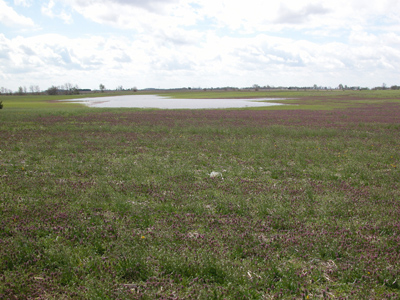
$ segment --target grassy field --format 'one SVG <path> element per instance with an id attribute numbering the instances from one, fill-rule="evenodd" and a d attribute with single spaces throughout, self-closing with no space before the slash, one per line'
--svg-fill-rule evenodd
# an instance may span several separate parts
<path id="1" fill-rule="evenodd" d="M 5 108 L 0 111 L 0 299 L 400 299 L 400 91 L 309 91 L 277 92 L 213 92 L 167 93 L 173 97 L 193 98 L 238 97 L 265 97 L 296 98 L 283 102 L 297 105 L 253 110 L 160 110 L 87 108 L 82 105 L 56 102 L 50 96 L 0 96 Z"/>

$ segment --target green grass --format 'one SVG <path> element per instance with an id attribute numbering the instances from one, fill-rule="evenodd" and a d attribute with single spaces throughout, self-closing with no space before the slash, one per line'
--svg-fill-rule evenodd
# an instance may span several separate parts
<path id="1" fill-rule="evenodd" d="M 238 90 L 236 91 L 215 91 L 211 90 L 201 91 L 196 90 L 192 91 L 179 91 L 157 92 L 157 95 L 175 98 L 186 99 L 241 98 L 275 98 L 267 102 L 287 104 L 283 106 L 271 106 L 251 108 L 245 108 L 249 110 L 328 110 L 352 107 L 365 104 L 379 104 L 385 102 L 399 103 L 399 98 L 400 92 L 396 90 L 358 91 L 350 91 L 328 90 L 321 91 L 317 90 L 281 90 L 259 91 Z M 58 108 L 62 110 L 84 107 L 83 104 L 58 101 L 55 100 L 63 100 L 92 97 L 100 97 L 126 95 L 154 94 L 154 92 L 115 92 L 111 93 L 97 93 L 77 95 L 60 95 L 56 96 L 40 95 L 0 95 L 0 101 L 3 101 L 4 109 L 30 110 L 35 109 L 46 109 L 53 110 Z M 280 102 L 279 98 L 283 99 Z"/>
<path id="2" fill-rule="evenodd" d="M 398 99 L 400 94 L 399 90 L 369 90 L 353 91 L 331 90 L 269 90 L 251 91 L 247 90 L 225 91 L 215 91 L 211 90 L 201 91 L 195 90 L 193 91 L 179 92 L 168 91 L 170 92 L 158 93 L 175 98 L 196 98 L 200 99 L 202 98 L 206 99 L 215 98 L 258 98 L 262 97 L 281 98 L 306 98 L 321 97 L 326 100 L 339 97 L 347 97 L 345 98 L 353 97 L 371 99 L 380 99 L 380 100 L 389 98 Z"/>
<path id="3" fill-rule="evenodd" d="M 398 218 L 400 211 L 400 152 L 399 93 L 391 91 L 347 92 L 285 92 L 266 93 L 296 99 L 304 109 L 246 110 L 169 110 L 97 109 L 69 104 L 47 102 L 55 98 L 38 96 L 5 98 L 0 118 L 0 299 L 280 299 L 398 299 L 400 295 L 400 230 Z M 211 171 L 221 172 L 220 176 L 210 178 Z M 253 94 L 264 98 L 264 91 Z"/>

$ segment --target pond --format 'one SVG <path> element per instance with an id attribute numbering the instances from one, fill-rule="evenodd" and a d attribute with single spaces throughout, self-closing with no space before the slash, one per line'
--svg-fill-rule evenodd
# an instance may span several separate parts
<path id="1" fill-rule="evenodd" d="M 115 96 L 109 97 L 89 98 L 66 100 L 75 103 L 82 103 L 90 107 L 109 108 L 147 108 L 170 109 L 210 109 L 235 108 L 258 107 L 262 107 L 276 105 L 283 105 L 283 104 L 267 102 L 259 102 L 262 101 L 271 101 L 279 99 L 268 98 L 246 99 L 175 99 L 154 95 L 127 95 L 123 96 Z"/>

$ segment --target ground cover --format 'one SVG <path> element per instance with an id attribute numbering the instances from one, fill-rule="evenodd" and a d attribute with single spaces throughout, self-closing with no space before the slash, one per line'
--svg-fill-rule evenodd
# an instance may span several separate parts
<path id="1" fill-rule="evenodd" d="M 198 91 L 176 92 L 161 93 L 161 95 L 177 98 L 196 98 L 205 99 L 226 97 L 227 98 L 275 98 L 269 102 L 276 102 L 286 104 L 294 104 L 283 107 L 253 108 L 247 108 L 253 110 L 262 110 L 266 109 L 273 110 L 297 110 L 301 109 L 314 110 L 327 110 L 340 108 L 353 107 L 359 104 L 379 104 L 385 102 L 392 102 L 399 103 L 399 91 L 395 90 L 376 90 L 372 91 L 368 90 L 346 91 L 334 90 L 272 90 L 250 91 L 246 90 L 228 91 L 218 91 L 208 90 L 206 91 Z M 284 101 L 275 100 L 280 98 Z"/>
<path id="2" fill-rule="evenodd" d="M 7 110 L 24 110 L 40 109 L 55 110 L 60 109 L 64 110 L 68 108 L 84 107 L 84 104 L 64 102 L 58 100 L 69 100 L 69 99 L 117 96 L 126 95 L 150 95 L 155 93 L 161 96 L 183 99 L 244 98 L 275 98 L 271 102 L 276 102 L 286 104 L 293 104 L 280 107 L 275 106 L 259 108 L 245 108 L 251 110 L 304 110 L 328 110 L 340 108 L 353 107 L 362 104 L 400 103 L 400 92 L 397 90 L 351 91 L 329 90 L 262 90 L 258 91 L 240 90 L 231 91 L 213 90 L 189 90 L 185 91 L 168 91 L 164 92 L 144 91 L 137 92 L 129 91 L 118 91 L 106 93 L 90 93 L 78 95 L 57 95 L 53 96 L 45 95 L 0 95 L 0 98 Z"/>
<path id="3" fill-rule="evenodd" d="M 400 295 L 400 172 L 400 107 L 398 93 L 377 94 L 357 97 L 352 94 L 328 96 L 302 94 L 303 105 L 327 105 L 331 110 L 149 110 L 93 109 L 70 106 L 55 108 L 5 109 L 0 111 L 0 298 L 11 299 L 263 299 L 398 299 Z"/>
<path id="4" fill-rule="evenodd" d="M 17 109 L 27 110 L 36 109 L 61 109 L 77 107 L 82 107 L 82 104 L 72 103 L 60 101 L 61 100 L 77 99 L 91 97 L 101 97 L 131 94 L 127 92 L 115 92 L 113 93 L 95 93 L 75 95 L 39 95 L 35 94 L 13 95 L 0 95 L 0 98 L 4 105 L 4 109 L 12 110 Z"/>

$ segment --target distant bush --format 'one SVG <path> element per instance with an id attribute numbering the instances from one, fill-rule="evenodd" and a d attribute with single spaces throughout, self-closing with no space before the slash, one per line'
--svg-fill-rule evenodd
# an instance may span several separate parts
<path id="1" fill-rule="evenodd" d="M 58 88 L 55 86 L 53 86 L 47 89 L 47 94 L 50 95 L 57 95 L 58 93 Z"/>
<path id="2" fill-rule="evenodd" d="M 80 94 L 79 88 L 78 90 L 76 87 L 73 87 L 73 88 L 67 91 L 66 94 L 72 95 L 76 95 Z"/>

